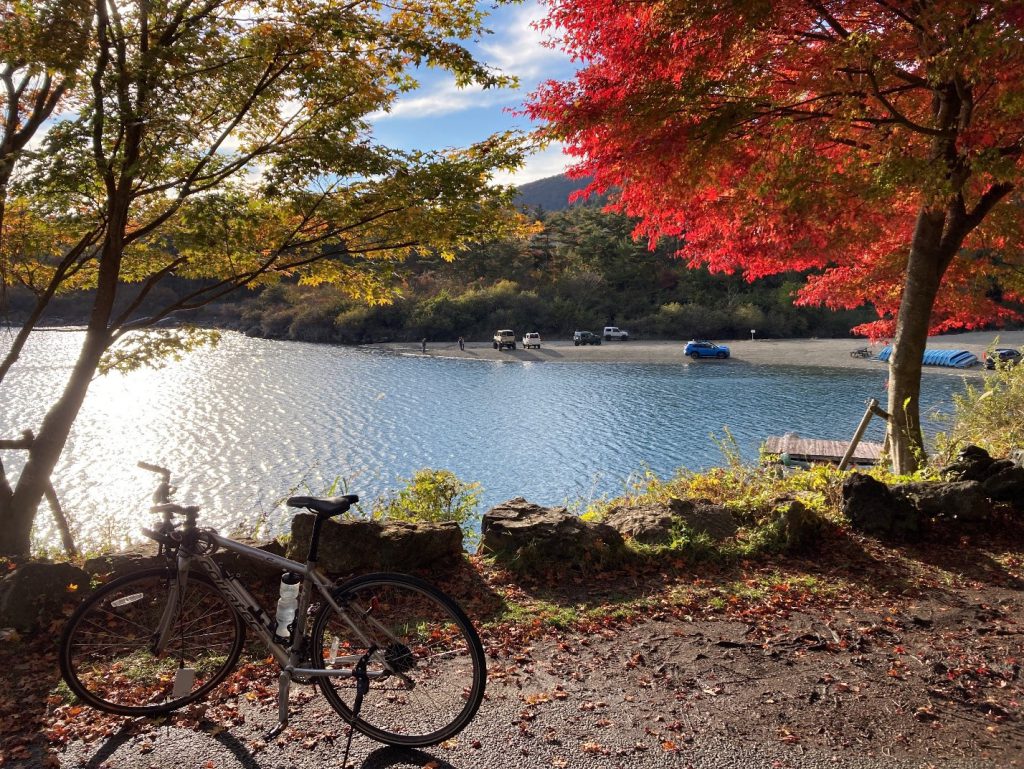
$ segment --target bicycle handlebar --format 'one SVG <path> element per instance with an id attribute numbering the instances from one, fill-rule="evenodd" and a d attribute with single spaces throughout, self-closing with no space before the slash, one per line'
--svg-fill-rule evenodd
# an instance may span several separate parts
<path id="1" fill-rule="evenodd" d="M 171 471 L 160 466 L 142 461 L 138 461 L 137 466 L 145 470 L 156 473 L 162 476 L 162 480 L 153 494 L 152 499 L 156 505 L 168 503 L 172 492 L 170 481 Z"/>
<path id="2" fill-rule="evenodd" d="M 142 461 L 137 462 L 138 467 L 145 470 L 163 475 L 166 479 L 170 477 L 170 470 L 159 466 Z"/>

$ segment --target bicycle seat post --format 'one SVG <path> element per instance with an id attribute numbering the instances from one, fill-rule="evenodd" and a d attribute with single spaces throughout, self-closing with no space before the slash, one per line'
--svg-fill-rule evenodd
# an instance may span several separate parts
<path id="1" fill-rule="evenodd" d="M 323 525 L 328 519 L 345 513 L 358 499 L 358 495 L 345 495 L 333 498 L 292 497 L 287 500 L 289 507 L 305 508 L 315 513 L 306 562 L 307 573 L 312 572 L 316 566 L 320 536 Z M 291 662 L 283 668 L 279 677 L 279 729 L 283 729 L 288 724 L 288 709 L 289 693 L 292 676 L 292 668 L 296 663 L 297 640 L 293 640 Z M 304 618 L 309 599 L 309 588 L 308 583 L 301 593 L 296 613 L 293 639 L 297 639 L 304 626 Z"/>
<path id="2" fill-rule="evenodd" d="M 278 728 L 282 729 L 287 726 L 289 717 L 288 711 L 290 690 L 292 675 L 291 668 L 296 660 L 293 646 L 292 663 L 282 669 L 279 678 L 278 702 L 279 706 L 279 721 Z M 318 557 L 318 547 L 322 526 L 329 516 L 317 511 L 315 515 L 306 563 L 307 569 L 314 570 Z M 298 619 L 300 612 L 296 612 L 296 633 L 299 626 Z M 299 609 L 303 608 L 305 601 L 301 599 Z"/>

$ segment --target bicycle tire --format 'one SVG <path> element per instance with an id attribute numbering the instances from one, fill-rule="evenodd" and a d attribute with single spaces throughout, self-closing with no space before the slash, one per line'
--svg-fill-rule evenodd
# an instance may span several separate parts
<path id="1" fill-rule="evenodd" d="M 310 647 L 313 667 L 324 669 L 354 669 L 354 660 L 370 651 L 344 620 L 354 623 L 379 647 L 367 660 L 371 680 L 357 719 L 353 717 L 355 678 L 320 677 L 316 680 L 329 704 L 358 731 L 383 744 L 407 747 L 423 747 L 443 742 L 461 731 L 474 717 L 483 699 L 486 682 L 486 664 L 482 643 L 468 618 L 455 601 L 425 581 L 403 574 L 379 573 L 353 578 L 333 591 L 334 599 L 344 608 L 355 609 L 340 617 L 326 601 L 322 604 L 314 620 Z M 390 638 L 366 619 L 371 615 L 376 624 L 388 626 Z M 409 689 L 406 678 L 416 683 Z"/>
<path id="2" fill-rule="evenodd" d="M 155 567 L 123 576 L 98 589 L 77 608 L 65 625 L 58 648 L 62 678 L 81 701 L 97 709 L 119 715 L 140 716 L 165 714 L 203 697 L 226 677 L 236 664 L 244 645 L 245 629 L 240 617 L 210 580 L 202 573 L 190 573 L 180 605 L 179 616 L 164 652 L 155 656 L 150 649 L 170 591 L 175 584 L 175 569 L 168 567 Z M 175 684 L 189 686 L 188 692 L 174 696 Z M 176 674 L 178 669 L 192 670 L 194 674 Z"/>

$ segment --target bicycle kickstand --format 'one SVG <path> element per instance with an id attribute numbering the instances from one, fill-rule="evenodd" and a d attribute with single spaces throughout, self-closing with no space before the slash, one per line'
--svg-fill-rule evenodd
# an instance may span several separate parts
<path id="1" fill-rule="evenodd" d="M 264 739 L 272 739 L 281 734 L 288 725 L 288 716 L 289 696 L 291 680 L 291 673 L 287 670 L 282 670 L 279 677 L 279 690 L 278 694 L 279 718 L 278 724 L 272 728 L 264 735 Z"/>
<path id="2" fill-rule="evenodd" d="M 279 679 L 279 691 L 278 695 L 279 713 L 279 728 L 284 729 L 288 724 L 288 712 L 289 698 L 291 679 L 291 673 L 287 670 L 282 670 Z"/>

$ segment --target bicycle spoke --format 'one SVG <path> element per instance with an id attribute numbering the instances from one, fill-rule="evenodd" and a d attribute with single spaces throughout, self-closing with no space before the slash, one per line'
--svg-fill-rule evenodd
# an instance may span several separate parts
<path id="1" fill-rule="evenodd" d="M 89 598 L 70 619 L 61 642 L 61 670 L 70 687 L 83 700 L 97 708 L 126 715 L 153 714 L 169 711 L 201 696 L 230 672 L 240 654 L 243 641 L 242 623 L 214 585 L 201 575 L 192 575 L 186 584 L 163 653 L 154 654 L 152 646 L 171 590 L 165 569 L 153 569 L 116 580 Z M 179 668 L 196 670 L 190 690 L 173 699 Z M 111 609 L 110 600 L 140 594 L 140 598 Z"/>
<path id="2" fill-rule="evenodd" d="M 355 726 L 375 739 L 397 745 L 420 746 L 440 741 L 458 732 L 473 715 L 482 697 L 484 677 L 483 654 L 472 628 L 450 601 L 423 583 L 408 577 L 389 575 L 378 578 L 358 578 L 341 589 L 342 605 L 348 620 L 324 609 L 314 624 L 314 647 L 322 666 L 351 669 L 370 643 L 376 648 L 369 662 L 370 686 Z M 356 683 L 355 677 L 335 678 L 317 680 L 331 704 L 350 721 Z M 346 656 L 331 663 L 331 650 Z M 353 633 L 350 622 L 360 630 Z"/>

